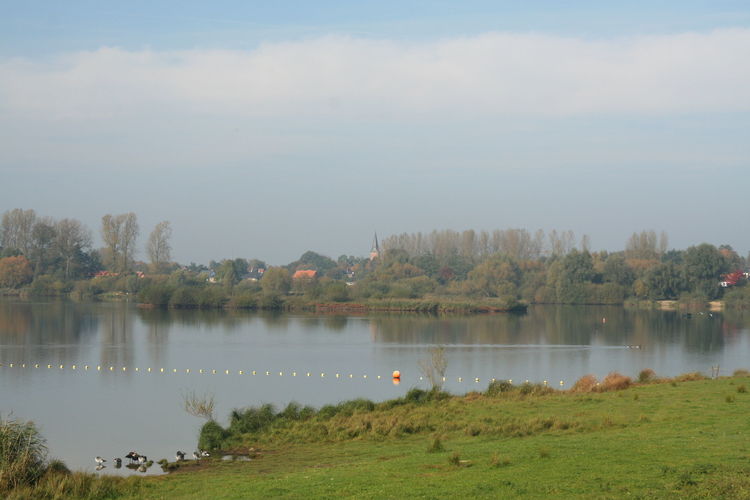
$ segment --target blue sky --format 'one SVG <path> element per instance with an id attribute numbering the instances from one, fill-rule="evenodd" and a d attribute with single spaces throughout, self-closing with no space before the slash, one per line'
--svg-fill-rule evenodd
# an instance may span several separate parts
<path id="1" fill-rule="evenodd" d="M 651 229 L 668 232 L 672 247 L 682 248 L 705 241 L 730 244 L 744 255 L 750 250 L 745 191 L 750 182 L 750 8 L 746 2 L 444 2 L 28 2 L 0 6 L 0 208 L 33 208 L 42 215 L 79 218 L 97 234 L 102 214 L 135 211 L 139 216 L 142 243 L 159 220 L 172 221 L 174 257 L 183 262 L 237 257 L 260 258 L 275 264 L 287 263 L 309 249 L 333 256 L 367 254 L 374 230 L 381 235 L 439 229 L 567 229 L 590 236 L 593 249 L 621 250 L 631 232 Z"/>

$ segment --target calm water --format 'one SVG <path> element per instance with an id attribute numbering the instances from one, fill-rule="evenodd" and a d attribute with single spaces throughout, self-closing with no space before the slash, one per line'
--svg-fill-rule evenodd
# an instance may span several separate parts
<path id="1" fill-rule="evenodd" d="M 0 415 L 35 420 L 48 440 L 51 454 L 77 469 L 94 470 L 96 454 L 109 459 L 105 473 L 125 473 L 111 468 L 112 459 L 134 449 L 156 460 L 174 457 L 175 450 L 194 451 L 202 420 L 184 413 L 182 406 L 185 393 L 213 394 L 217 403 L 216 417 L 224 424 L 231 408 L 270 402 L 282 407 L 291 401 L 317 406 L 357 397 L 381 400 L 400 396 L 413 387 L 428 387 L 420 378 L 418 364 L 432 346 L 445 345 L 448 364 L 446 389 L 456 393 L 485 388 L 491 378 L 569 385 L 588 372 L 601 377 L 614 370 L 634 377 L 646 367 L 666 376 L 693 371 L 711 372 L 711 366 L 719 365 L 723 374 L 750 367 L 750 320 L 739 316 L 695 314 L 690 318 L 671 312 L 625 310 L 618 307 L 533 307 L 527 314 L 461 317 L 264 315 L 218 312 L 142 310 L 125 303 L 33 303 L 0 300 Z M 400 386 L 391 383 L 390 373 L 397 368 L 403 374 Z M 626 347 L 641 344 L 641 350 Z M 157 465 L 149 473 L 161 472 Z"/>

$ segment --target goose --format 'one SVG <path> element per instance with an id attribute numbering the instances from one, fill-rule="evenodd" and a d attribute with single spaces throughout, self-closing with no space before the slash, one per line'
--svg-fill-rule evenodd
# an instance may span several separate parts
<path id="1" fill-rule="evenodd" d="M 99 465 L 103 465 L 104 462 L 106 462 L 106 460 L 99 456 L 96 456 L 95 458 L 95 462 Z"/>
<path id="2" fill-rule="evenodd" d="M 185 453 L 181 451 L 177 451 L 175 457 L 176 461 L 180 461 L 184 460 L 185 456 Z"/>

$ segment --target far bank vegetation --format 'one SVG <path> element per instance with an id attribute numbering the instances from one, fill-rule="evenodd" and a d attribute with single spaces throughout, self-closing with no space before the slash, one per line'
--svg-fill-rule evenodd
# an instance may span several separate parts
<path id="1" fill-rule="evenodd" d="M 32 210 L 12 209 L 3 214 L 0 229 L 0 293 L 25 296 L 68 296 L 77 299 L 129 297 L 153 307 L 336 311 L 491 312 L 523 309 L 526 304 L 617 304 L 672 300 L 681 305 L 723 300 L 730 309 L 750 308 L 750 289 L 747 285 L 747 259 L 738 255 L 731 246 L 702 243 L 683 250 L 669 249 L 667 234 L 650 230 L 630 235 L 621 251 L 592 251 L 587 235 L 579 239 L 570 231 L 530 232 L 524 229 L 445 231 L 394 235 L 374 244 L 370 256 L 340 255 L 336 260 L 312 251 L 305 252 L 298 260 L 282 266 L 270 266 L 256 258 L 225 259 L 202 264 L 180 265 L 171 259 L 172 226 L 166 220 L 155 225 L 145 243 L 147 262 L 137 260 L 140 228 L 136 214 L 103 215 L 99 231 L 104 248 L 93 248 L 92 232 L 77 220 L 41 217 Z"/>

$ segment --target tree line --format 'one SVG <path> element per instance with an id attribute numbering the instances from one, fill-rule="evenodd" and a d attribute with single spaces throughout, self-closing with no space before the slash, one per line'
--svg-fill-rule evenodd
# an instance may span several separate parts
<path id="1" fill-rule="evenodd" d="M 40 280 L 46 283 L 57 282 L 63 287 L 76 280 L 88 279 L 100 272 L 106 270 L 116 274 L 148 269 L 155 272 L 164 272 L 171 264 L 171 224 L 167 221 L 159 222 L 150 235 L 145 249 L 151 261 L 148 267 L 134 260 L 139 229 L 137 217 L 134 213 L 115 215 L 107 214 L 102 217 L 100 232 L 105 247 L 94 249 L 91 230 L 78 220 L 70 218 L 56 219 L 46 216 L 40 216 L 32 209 L 17 208 L 4 212 L 0 224 L 0 287 L 15 288 Z"/>
<path id="2" fill-rule="evenodd" d="M 620 251 L 591 251 L 588 236 L 578 237 L 571 231 L 531 232 L 525 229 L 441 231 L 393 235 L 383 239 L 375 258 L 341 255 L 336 260 L 310 250 L 285 266 L 271 267 L 258 258 L 237 258 L 212 261 L 207 265 L 195 264 L 181 265 L 171 260 L 172 227 L 168 221 L 159 222 L 151 231 L 144 247 L 149 262 L 136 260 L 140 230 L 136 214 L 103 215 L 99 230 L 104 247 L 93 249 L 91 231 L 78 221 L 38 216 L 33 210 L 13 209 L 4 213 L 0 225 L 0 288 L 93 295 L 105 292 L 142 293 L 144 301 L 190 307 L 219 307 L 227 304 L 274 307 L 291 300 L 339 302 L 439 298 L 470 300 L 524 301 L 528 303 L 619 304 L 631 299 L 659 300 L 692 297 L 698 300 L 712 300 L 748 287 L 742 273 L 749 263 L 728 245 L 699 244 L 683 250 L 669 249 L 667 233 L 647 230 L 631 234 Z M 293 279 L 295 270 L 316 270 L 314 278 Z M 729 274 L 741 277 L 727 282 Z"/>

